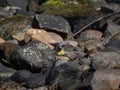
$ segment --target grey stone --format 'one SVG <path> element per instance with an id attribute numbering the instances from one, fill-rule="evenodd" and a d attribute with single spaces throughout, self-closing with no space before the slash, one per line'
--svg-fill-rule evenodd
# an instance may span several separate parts
<path id="1" fill-rule="evenodd" d="M 120 88 L 119 89 L 120 81 L 120 70 L 110 69 L 106 69 L 102 70 L 97 70 L 94 74 L 93 78 L 91 82 L 92 90 L 119 90 Z"/>
<path id="2" fill-rule="evenodd" d="M 55 60 L 55 56 L 52 50 L 50 50 L 50 48 L 48 46 L 41 42 L 37 41 L 34 41 L 30 42 L 27 44 L 23 46 L 19 49 L 13 52 L 10 58 L 10 60 L 11 64 L 12 64 L 18 67 L 18 68 L 25 69 L 34 70 L 38 70 L 39 72 L 41 71 L 45 71 L 51 69 L 53 67 Z"/>
<path id="3" fill-rule="evenodd" d="M 21 70 L 17 72 L 12 75 L 11 78 L 12 80 L 19 83 L 23 83 L 27 81 L 27 80 L 32 74 L 30 71 L 26 70 Z"/>
<path id="4" fill-rule="evenodd" d="M 35 18 L 37 21 L 39 25 L 38 27 L 46 29 L 46 30 L 55 32 L 59 34 L 60 34 L 60 35 L 65 37 L 65 36 L 70 34 L 71 32 L 71 28 L 68 22 L 66 22 L 68 21 L 63 18 L 59 16 L 51 15 L 36 15 Z"/>
<path id="5" fill-rule="evenodd" d="M 42 74 L 37 73 L 39 74 L 34 74 L 29 77 L 26 82 L 25 86 L 28 88 L 34 88 L 39 87 L 45 85 L 46 79 L 46 75 Z"/>
<path id="6" fill-rule="evenodd" d="M 95 70 L 100 69 L 114 68 L 119 67 L 120 65 L 120 57 L 118 53 L 114 52 L 101 52 L 97 53 L 93 56 L 91 60 L 92 60 L 92 66 Z"/>

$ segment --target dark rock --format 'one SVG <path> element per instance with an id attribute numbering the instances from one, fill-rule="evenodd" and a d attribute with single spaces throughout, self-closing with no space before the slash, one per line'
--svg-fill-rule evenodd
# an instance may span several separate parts
<path id="1" fill-rule="evenodd" d="M 120 3 L 120 1 L 118 0 L 105 0 L 110 3 L 112 2 L 119 3 Z"/>
<path id="2" fill-rule="evenodd" d="M 13 74 L 17 71 L 16 70 L 10 67 L 8 67 L 4 65 L 0 62 L 0 82 L 4 82 L 8 80 L 9 80 L 12 75 Z"/>
<path id="3" fill-rule="evenodd" d="M 35 18 L 34 22 L 32 23 L 35 23 L 35 20 L 38 22 L 39 26 L 37 27 L 45 29 L 49 31 L 52 31 L 59 34 L 60 35 L 64 37 L 66 37 L 66 36 L 71 34 L 71 28 L 68 22 L 63 18 L 59 16 L 51 15 L 36 15 Z"/>
<path id="4" fill-rule="evenodd" d="M 34 74 L 29 77 L 26 82 L 26 85 L 24 85 L 28 88 L 34 88 L 45 85 L 46 81 L 46 75 L 42 74 L 37 73 L 39 74 Z"/>
<path id="5" fill-rule="evenodd" d="M 120 57 L 118 53 L 114 52 L 98 52 L 100 53 L 96 53 L 91 60 L 92 60 L 92 66 L 95 70 L 100 69 L 114 68 L 118 67 L 119 69 L 120 63 L 119 65 L 120 59 Z"/>
<path id="6" fill-rule="evenodd" d="M 51 80 L 50 81 L 49 83 L 53 84 L 58 83 L 58 87 L 62 90 L 74 90 L 75 88 L 79 88 L 83 85 L 82 84 L 80 79 L 83 73 L 79 68 L 79 65 L 77 61 L 72 62 L 74 61 L 70 62 L 64 63 L 56 67 L 51 71 L 50 76 L 47 81 Z"/>
<path id="7" fill-rule="evenodd" d="M 0 37 L 1 37 L 6 40 L 12 39 L 12 35 L 14 35 L 14 34 L 27 31 L 29 27 L 30 29 L 31 25 L 30 27 L 31 21 L 30 20 L 27 16 L 21 15 L 14 15 L 16 16 L 5 18 L 6 19 L 1 19 L 0 22 Z"/>
<path id="8" fill-rule="evenodd" d="M 18 83 L 23 83 L 27 81 L 27 79 L 33 74 L 29 71 L 25 70 L 21 70 L 17 72 L 12 75 L 11 78 L 12 80 Z"/>
<path id="9" fill-rule="evenodd" d="M 20 14 L 25 15 L 31 17 L 33 17 L 35 13 L 34 12 L 30 12 L 22 10 L 16 10 L 16 14 Z"/>
<path id="10" fill-rule="evenodd" d="M 109 48 L 110 47 L 115 48 L 119 50 L 120 48 L 120 32 L 118 33 L 116 33 L 109 41 L 105 46 L 105 47 Z"/>
<path id="11" fill-rule="evenodd" d="M 38 70 L 40 73 L 40 70 L 45 71 L 46 71 L 52 68 L 55 60 L 55 55 L 54 57 L 53 51 L 50 50 L 50 48 L 48 48 L 48 46 L 41 42 L 37 41 L 32 41 L 34 42 L 29 42 L 29 43 L 23 46 L 19 49 L 18 49 L 12 53 L 11 58 L 10 56 L 10 60 L 11 64 L 12 64 L 18 67 L 18 68 L 25 69 L 34 70 Z"/>
<path id="12" fill-rule="evenodd" d="M 75 19 L 73 23 L 73 28 L 72 32 L 75 33 L 82 28 L 93 21 L 101 17 L 103 17 L 103 14 L 99 13 L 94 14 L 96 15 L 92 15 L 88 17 L 80 18 Z M 104 18 L 104 20 L 102 20 L 94 24 L 87 28 L 85 29 L 88 30 L 96 30 L 102 32 L 104 32 L 106 30 L 107 26 L 107 22 Z M 75 37 L 77 38 L 81 35 L 79 34 Z"/>
<path id="13" fill-rule="evenodd" d="M 99 70 L 95 72 L 93 78 L 91 82 L 92 90 L 119 90 L 120 89 L 119 84 L 120 86 L 120 70 L 110 69 L 107 69 L 103 70 Z"/>
<path id="14" fill-rule="evenodd" d="M 77 79 L 73 79 L 61 77 L 59 78 L 60 82 L 58 85 L 58 89 L 63 90 L 77 90 L 75 89 L 79 90 L 82 86 L 83 88 L 83 85 L 81 81 L 82 80 Z M 59 81 L 58 80 L 58 82 L 59 82 Z"/>
<path id="15" fill-rule="evenodd" d="M 7 0 L 7 2 L 8 2 L 10 6 L 20 7 L 22 10 L 26 11 L 28 3 L 28 0 L 16 0 L 18 1 L 12 0 Z"/>
<path id="16" fill-rule="evenodd" d="M 8 2 L 6 1 L 8 0 L 0 0 L 0 7 L 4 7 L 9 6 Z"/>
<path id="17" fill-rule="evenodd" d="M 7 63 L 9 63 L 9 59 L 12 52 L 19 48 L 20 48 L 20 46 L 16 44 L 8 42 L 6 42 L 1 44 L 0 45 L 0 59 L 6 60 Z"/>
<path id="18" fill-rule="evenodd" d="M 115 23 L 115 21 L 118 21 L 116 20 L 117 18 L 117 16 L 115 16 L 116 18 L 114 18 L 114 17 L 110 19 L 107 20 L 108 26 L 104 33 L 104 37 L 107 37 L 105 38 L 110 37 L 111 37 L 115 35 L 116 33 L 120 32 L 119 27 L 120 29 L 120 26 Z"/>

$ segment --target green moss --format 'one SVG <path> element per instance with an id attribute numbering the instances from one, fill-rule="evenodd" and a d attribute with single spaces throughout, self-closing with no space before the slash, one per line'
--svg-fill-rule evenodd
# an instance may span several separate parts
<path id="1" fill-rule="evenodd" d="M 0 25 L 2 25 L 12 22 L 20 22 L 26 19 L 27 17 L 23 15 L 14 15 L 16 16 L 9 17 L 5 19 L 1 20 L 0 21 Z"/>
<path id="2" fill-rule="evenodd" d="M 20 32 L 25 32 L 23 31 L 25 26 L 25 24 L 26 26 L 28 22 L 29 24 L 29 18 L 23 15 L 17 15 L 3 19 L 0 20 L 0 28 L 1 26 L 0 33 L 0 37 L 1 37 L 6 40 L 12 39 L 12 35 L 17 33 Z"/>
<path id="3" fill-rule="evenodd" d="M 45 14 L 50 14 L 59 15 L 65 17 L 75 17 L 87 15 L 92 14 L 92 13 L 94 10 L 91 6 L 91 1 L 89 0 L 49 0 L 43 4 L 42 5 L 38 10 L 37 12 L 39 13 L 41 11 L 41 7 L 42 8 L 44 12 L 42 13 Z"/>

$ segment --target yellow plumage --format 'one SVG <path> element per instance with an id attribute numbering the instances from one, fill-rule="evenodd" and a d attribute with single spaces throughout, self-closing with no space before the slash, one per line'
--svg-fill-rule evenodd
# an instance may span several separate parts
<path id="1" fill-rule="evenodd" d="M 61 56 L 65 54 L 65 51 L 61 49 L 61 50 L 58 51 L 57 55 Z"/>

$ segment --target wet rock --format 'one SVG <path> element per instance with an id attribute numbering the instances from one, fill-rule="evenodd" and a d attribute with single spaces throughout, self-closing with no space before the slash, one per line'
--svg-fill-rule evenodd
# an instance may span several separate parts
<path id="1" fill-rule="evenodd" d="M 100 69 L 114 68 L 119 67 L 120 57 L 118 53 L 114 52 L 98 52 L 100 53 L 96 53 L 91 60 L 92 60 L 92 66 L 95 70 Z"/>
<path id="2" fill-rule="evenodd" d="M 40 74 L 34 74 L 32 75 L 27 79 L 25 87 L 26 86 L 28 88 L 34 88 L 39 87 L 45 85 L 46 79 L 46 75 Z"/>
<path id="3" fill-rule="evenodd" d="M 25 70 L 22 70 L 18 71 L 11 76 L 11 79 L 16 82 L 19 83 L 23 83 L 27 81 L 27 79 L 33 74 L 29 71 Z"/>
<path id="4" fill-rule="evenodd" d="M 93 78 L 91 82 L 92 89 L 95 90 L 119 90 L 120 88 L 119 89 L 120 81 L 120 70 L 110 69 L 106 69 L 104 70 L 99 70 L 95 72 Z"/>
<path id="5" fill-rule="evenodd" d="M 25 45 L 13 52 L 10 58 L 10 60 L 11 64 L 12 64 L 19 68 L 24 69 L 28 69 L 34 71 L 40 71 L 38 72 L 42 71 L 46 71 L 52 68 L 55 60 L 55 55 L 54 57 L 53 51 L 50 50 L 50 48 L 48 48 L 48 46 L 41 42 L 37 41 L 32 41 Z"/>
<path id="6" fill-rule="evenodd" d="M 14 15 L 16 16 L 5 18 L 7 19 L 0 20 L 0 28 L 1 26 L 0 31 L 0 37 L 1 37 L 6 40 L 8 40 L 12 39 L 12 35 L 15 35 L 13 34 L 24 32 L 28 30 L 29 27 L 30 29 L 30 24 L 31 22 L 29 18 L 25 16 L 21 15 Z"/>
<path id="7" fill-rule="evenodd" d="M 35 23 L 37 21 L 39 26 L 37 26 L 37 27 L 45 29 L 50 32 L 51 31 L 57 33 L 62 36 L 63 36 L 64 39 L 66 36 L 71 34 L 71 28 L 68 22 L 63 18 L 59 16 L 51 15 L 37 15 L 36 14 L 35 19 L 33 23 Z"/>
<path id="8" fill-rule="evenodd" d="M 89 39 L 96 39 L 101 40 L 102 36 L 102 32 L 94 30 L 87 30 L 83 32 L 82 32 L 80 36 L 81 39 L 86 39 L 84 40 Z"/>

